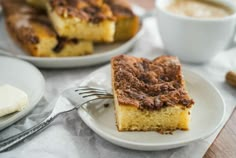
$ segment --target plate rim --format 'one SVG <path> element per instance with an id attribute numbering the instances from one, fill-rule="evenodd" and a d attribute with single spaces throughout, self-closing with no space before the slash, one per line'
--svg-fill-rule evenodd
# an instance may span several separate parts
<path id="1" fill-rule="evenodd" d="M 39 69 L 38 69 L 32 64 L 20 59 L 8 57 L 2 56 L 0 56 L 0 60 L 5 59 L 3 58 L 11 60 L 16 61 L 19 63 L 24 63 L 22 64 L 29 66 L 27 67 L 31 67 L 31 69 L 35 71 L 40 79 L 40 81 L 42 84 L 42 88 L 39 94 L 35 100 L 33 100 L 32 105 L 28 108 L 16 113 L 19 116 L 15 115 L 12 115 L 14 116 L 10 117 L 5 121 L 1 122 L 0 127 L 0 131 L 10 126 L 24 117 L 32 111 L 37 105 L 41 99 L 42 99 L 45 92 L 45 86 L 46 84 L 45 79 Z"/>
<path id="2" fill-rule="evenodd" d="M 173 141 L 169 143 L 141 143 L 132 141 L 128 141 L 115 136 L 109 133 L 105 132 L 99 128 L 95 127 L 98 126 L 94 123 L 91 123 L 88 118 L 84 117 L 83 115 L 89 114 L 82 108 L 78 109 L 78 114 L 88 127 L 92 129 L 93 131 L 106 140 L 120 146 L 132 149 L 139 150 L 148 151 L 161 150 L 174 148 L 178 147 L 183 146 L 190 143 L 206 138 L 210 136 L 222 125 L 224 118 L 226 110 L 225 102 L 221 94 L 214 84 L 200 74 L 184 66 L 183 67 L 182 69 L 184 74 L 184 72 L 190 73 L 205 81 L 216 93 L 221 101 L 220 105 L 222 106 L 223 110 L 220 120 L 217 125 L 208 132 L 201 134 L 200 134 L 196 137 L 179 141 Z M 80 84 L 81 85 L 84 83 L 89 76 L 110 66 L 110 64 L 104 66 L 99 69 L 96 70 L 91 73 L 86 77 L 84 79 Z M 146 147 L 144 148 L 139 148 L 141 147 Z M 95 126 L 91 125 L 95 124 Z"/>

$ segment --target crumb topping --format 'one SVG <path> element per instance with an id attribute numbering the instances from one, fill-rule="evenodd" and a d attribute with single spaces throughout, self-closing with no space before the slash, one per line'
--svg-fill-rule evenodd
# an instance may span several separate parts
<path id="1" fill-rule="evenodd" d="M 102 3 L 102 1 L 98 0 L 49 0 L 50 4 L 53 10 L 55 10 L 57 14 L 65 18 L 70 17 L 77 17 L 82 19 L 83 20 L 88 21 L 92 23 L 98 23 L 104 20 L 114 20 L 114 18 L 110 9 L 107 5 Z"/>
<path id="2" fill-rule="evenodd" d="M 157 58 L 152 61 L 144 58 L 137 58 L 125 55 L 120 55 L 112 59 L 112 65 L 114 73 L 114 88 L 117 93 L 118 97 L 118 102 L 122 104 L 134 105 L 141 109 L 155 110 L 159 109 L 163 107 L 170 106 L 178 104 L 182 105 L 187 108 L 191 107 L 194 102 L 188 95 L 187 91 L 185 90 L 184 85 L 183 77 L 181 71 L 181 66 L 179 61 L 176 57 L 166 56 L 162 56 Z"/>

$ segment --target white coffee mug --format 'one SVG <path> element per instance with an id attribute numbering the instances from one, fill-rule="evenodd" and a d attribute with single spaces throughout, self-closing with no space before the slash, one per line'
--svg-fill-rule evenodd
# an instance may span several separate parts
<path id="1" fill-rule="evenodd" d="M 211 59 L 217 54 L 226 48 L 232 41 L 234 36 L 236 25 L 236 5 L 232 2 L 228 0 L 215 0 L 213 1 L 231 8 L 234 13 L 231 15 L 226 17 L 214 19 L 208 19 L 187 17 L 175 14 L 170 12 L 165 9 L 173 0 L 157 0 L 156 3 L 157 18 L 159 29 L 163 42 L 165 48 L 168 54 L 174 55 L 179 57 L 182 61 L 194 63 L 205 63 Z"/>

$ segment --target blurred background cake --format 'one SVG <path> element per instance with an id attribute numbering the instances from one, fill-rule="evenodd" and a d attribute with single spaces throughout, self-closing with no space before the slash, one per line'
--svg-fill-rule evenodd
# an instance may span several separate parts
<path id="1" fill-rule="evenodd" d="M 90 41 L 86 41 L 74 38 L 70 38 L 60 37 L 53 28 L 49 19 L 45 12 L 37 9 L 26 4 L 24 0 L 3 0 L 2 3 L 7 28 L 9 33 L 13 38 L 19 45 L 33 56 L 42 57 L 50 57 L 73 56 L 78 56 L 87 54 L 91 54 L 93 51 L 93 43 Z"/>
<path id="2" fill-rule="evenodd" d="M 70 38 L 77 38 L 86 40 L 90 40 L 98 42 L 114 42 L 115 25 L 115 21 L 111 9 L 104 3 L 98 0 L 89 0 L 85 1 L 77 0 L 49 0 L 46 4 L 47 11 L 50 18 L 52 22 L 54 27 L 60 36 L 64 36 Z"/>
<path id="3" fill-rule="evenodd" d="M 7 28 L 10 34 L 18 44 L 33 56 L 42 57 L 54 57 L 77 56 L 85 55 L 93 53 L 93 43 L 97 43 L 101 44 L 106 43 L 110 43 L 129 40 L 138 32 L 140 23 L 139 21 L 139 17 L 134 14 L 129 4 L 124 0 L 2 0 L 2 4 Z"/>

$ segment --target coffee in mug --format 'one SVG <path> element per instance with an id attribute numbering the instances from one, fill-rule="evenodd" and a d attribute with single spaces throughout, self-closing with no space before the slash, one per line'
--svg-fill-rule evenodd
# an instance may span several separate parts
<path id="1" fill-rule="evenodd" d="M 213 1 L 201 0 L 175 0 L 166 7 L 166 10 L 175 14 L 176 14 L 189 17 L 200 18 L 221 18 L 232 15 L 233 13 L 233 11 L 228 7 L 221 4 L 217 3 Z"/>

